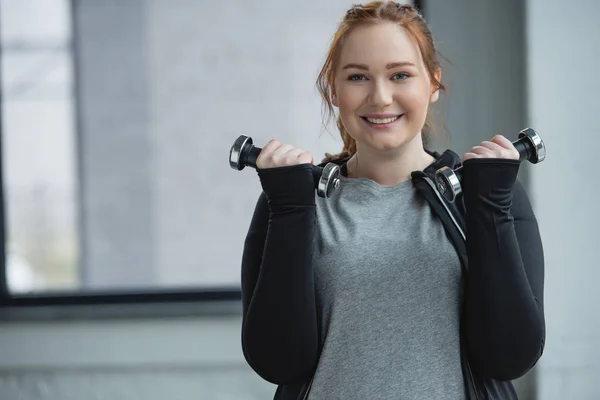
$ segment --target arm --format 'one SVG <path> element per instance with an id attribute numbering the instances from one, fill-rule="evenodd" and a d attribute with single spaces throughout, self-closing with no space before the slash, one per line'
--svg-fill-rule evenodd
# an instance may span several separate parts
<path id="1" fill-rule="evenodd" d="M 244 245 L 242 263 L 242 292 L 243 310 L 242 341 L 243 353 L 250 366 L 264 379 L 275 384 L 286 384 L 304 381 L 309 378 L 317 363 L 318 341 L 316 308 L 312 264 L 312 253 L 315 218 L 315 202 L 314 183 L 310 165 L 303 165 L 257 170 L 264 190 L 259 198 Z"/>
<path id="2" fill-rule="evenodd" d="M 512 380 L 524 375 L 541 357 L 545 339 L 545 325 L 543 309 L 544 262 L 543 250 L 537 222 L 526 193 L 517 178 L 519 162 L 515 160 L 485 159 L 471 159 L 464 162 L 463 190 L 466 210 L 467 238 L 467 251 L 469 266 L 466 300 L 468 351 L 474 369 L 480 376 L 503 380 Z"/>

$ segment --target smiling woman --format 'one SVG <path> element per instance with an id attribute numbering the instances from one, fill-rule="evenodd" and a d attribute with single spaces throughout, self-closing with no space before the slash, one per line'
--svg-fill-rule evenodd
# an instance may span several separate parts
<path id="1" fill-rule="evenodd" d="M 343 130 L 354 133 L 349 136 L 354 140 L 357 151 L 348 163 L 353 174 L 357 174 L 358 152 L 364 164 L 373 164 L 367 157 L 381 158 L 380 151 L 385 151 L 389 159 L 393 158 L 392 152 L 402 151 L 405 161 L 422 169 L 432 161 L 432 157 L 424 151 L 421 131 L 425 123 L 430 103 L 437 101 L 439 97 L 439 83 L 441 71 L 439 67 L 432 71 L 428 71 L 416 41 L 406 28 L 390 21 L 372 25 L 363 25 L 357 27 L 347 34 L 339 52 L 332 90 L 332 104 L 340 109 L 339 116 Z M 405 176 L 392 177 L 388 183 L 392 185 L 397 181 L 407 179 L 409 171 L 397 170 Z M 403 61 L 390 61 L 390 55 L 402 56 Z M 364 176 L 376 178 L 373 174 Z M 362 60 L 359 65 L 354 60 Z M 365 48 L 371 49 L 364 53 Z"/>
<path id="2" fill-rule="evenodd" d="M 400 12 L 408 9 L 402 5 L 393 5 L 380 8 L 380 16 L 368 14 L 365 7 L 354 7 L 348 11 L 332 41 L 329 53 L 317 80 L 317 86 L 323 100 L 328 119 L 333 117 L 336 98 L 335 93 L 337 84 L 339 90 L 344 90 L 348 85 L 338 85 L 345 79 L 351 82 L 368 80 L 365 72 L 373 73 L 378 71 L 370 71 L 369 63 L 356 63 L 356 59 L 364 59 L 374 65 L 385 66 L 385 79 L 397 81 L 412 80 L 410 87 L 415 88 L 415 80 L 422 86 L 430 86 L 429 103 L 438 101 L 440 91 L 445 91 L 446 87 L 441 81 L 441 68 L 437 50 L 432 46 L 426 46 L 432 39 L 432 35 L 425 21 L 416 11 L 410 14 Z M 397 54 L 405 59 L 387 62 L 375 59 L 376 55 L 375 50 L 359 54 L 355 54 L 364 48 L 365 41 L 374 39 L 368 35 L 386 35 L 392 31 L 401 33 L 389 36 L 391 40 L 376 41 L 373 45 L 377 46 L 380 54 Z M 356 140 L 349 134 L 343 122 L 344 116 L 340 114 L 338 118 L 338 127 L 345 146 L 339 155 L 327 155 L 324 161 L 347 157 L 356 153 Z M 434 124 L 433 115 L 428 107 L 421 107 L 426 113 L 425 117 L 419 115 L 415 123 L 418 137 L 426 141 L 425 135 L 432 133 Z M 378 95 L 389 96 L 388 89 L 375 79 L 371 84 L 378 84 Z M 409 93 L 403 90 L 404 103 L 411 101 L 408 97 L 415 92 Z M 347 88 L 355 93 L 359 92 L 355 89 Z M 347 44 L 341 47 L 342 41 Z M 381 20 L 387 22 L 380 25 Z M 352 75 L 352 71 L 360 73 Z M 400 115 L 392 113 L 393 117 Z"/>
<path id="3" fill-rule="evenodd" d="M 543 252 L 536 220 L 517 174 L 519 166 L 512 143 L 500 136 L 475 147 L 464 156 L 463 199 L 453 205 L 445 202 L 433 183 L 435 172 L 442 167 L 456 168 L 462 159 L 450 149 L 441 154 L 427 149 L 423 140 L 431 104 L 436 102 L 444 88 L 441 70 L 431 32 L 421 15 L 411 5 L 376 1 L 349 9 L 335 34 L 317 83 L 329 116 L 335 115 L 344 145 L 342 152 L 323 161 L 340 164 L 342 185 L 327 199 L 315 197 L 312 173 L 313 155 L 297 147 L 274 139 L 263 148 L 256 162 L 262 189 L 244 245 L 242 263 L 243 347 L 246 360 L 262 378 L 279 385 L 275 399 L 494 399 L 517 399 L 511 380 L 526 374 L 541 356 L 545 337 L 543 309 Z"/>

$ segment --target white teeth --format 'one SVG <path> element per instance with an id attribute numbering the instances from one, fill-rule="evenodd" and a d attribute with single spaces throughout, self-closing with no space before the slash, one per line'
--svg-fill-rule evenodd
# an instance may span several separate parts
<path id="1" fill-rule="evenodd" d="M 385 124 L 390 123 L 398 119 L 400 117 L 398 116 L 396 117 L 394 117 L 382 119 L 366 118 L 369 122 L 376 124 Z"/>

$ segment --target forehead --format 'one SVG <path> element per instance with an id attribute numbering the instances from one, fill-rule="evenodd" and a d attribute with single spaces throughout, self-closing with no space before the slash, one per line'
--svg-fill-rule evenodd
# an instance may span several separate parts
<path id="1" fill-rule="evenodd" d="M 422 65 L 421 55 L 417 44 L 411 34 L 404 28 L 396 24 L 389 22 L 376 23 L 378 24 L 360 26 L 353 29 L 345 39 L 342 45 L 340 55 L 339 64 L 352 63 L 357 63 L 366 64 L 373 67 L 383 66 L 391 62 L 406 61 L 411 62 L 418 66 Z"/>

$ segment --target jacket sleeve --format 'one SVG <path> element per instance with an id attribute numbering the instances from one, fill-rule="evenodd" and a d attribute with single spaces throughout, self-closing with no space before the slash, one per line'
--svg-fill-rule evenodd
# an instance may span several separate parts
<path id="1" fill-rule="evenodd" d="M 297 166 L 263 169 L 257 171 L 263 188 L 254 212 L 243 248 L 241 283 L 243 310 L 242 333 L 242 347 L 246 362 L 264 379 L 275 384 L 287 384 L 305 382 L 311 375 L 317 363 L 318 349 L 317 317 L 312 264 L 312 254 L 315 219 L 315 193 L 311 165 L 304 164 Z"/>
<path id="2" fill-rule="evenodd" d="M 542 355 L 545 338 L 545 323 L 543 307 L 544 269 L 544 256 L 538 225 L 526 192 L 517 177 L 520 162 L 512 160 L 488 159 L 471 159 L 464 162 L 463 189 L 466 210 L 467 250 L 469 269 L 466 292 L 466 324 L 468 352 L 472 367 L 480 377 L 504 380 L 513 380 L 523 375 L 531 369 Z"/>

